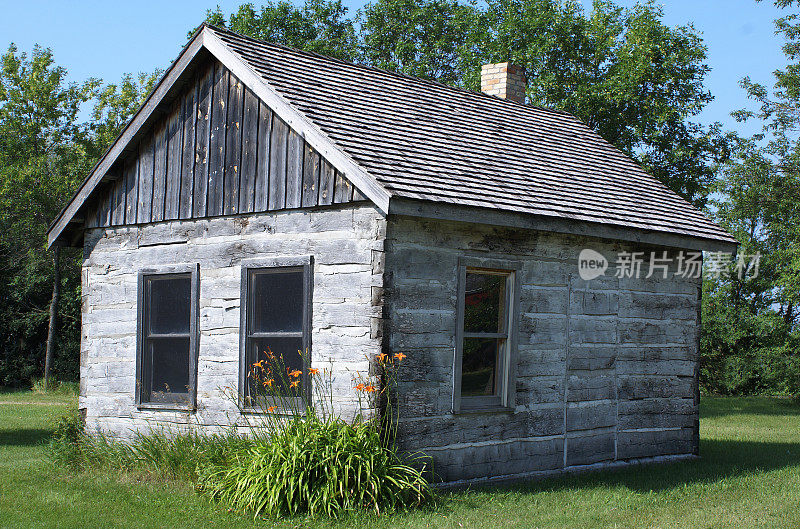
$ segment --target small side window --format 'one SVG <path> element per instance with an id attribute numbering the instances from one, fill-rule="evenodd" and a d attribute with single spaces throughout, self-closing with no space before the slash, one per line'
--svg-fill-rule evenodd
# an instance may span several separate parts
<path id="1" fill-rule="evenodd" d="M 515 271 L 510 269 L 473 267 L 462 264 L 459 268 L 459 288 L 456 348 L 454 367 L 454 391 L 453 406 L 455 412 L 472 409 L 509 407 L 509 395 L 513 378 L 513 307 L 515 279 Z"/>
<path id="2" fill-rule="evenodd" d="M 139 302 L 137 378 L 137 403 L 141 406 L 193 406 L 196 382 L 197 334 L 197 269 L 183 273 L 141 273 L 139 284 Z"/>

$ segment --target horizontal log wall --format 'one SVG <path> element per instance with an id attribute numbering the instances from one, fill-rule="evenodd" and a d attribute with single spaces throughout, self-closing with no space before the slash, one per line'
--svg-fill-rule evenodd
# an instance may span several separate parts
<path id="1" fill-rule="evenodd" d="M 590 464 L 696 452 L 698 438 L 696 384 L 699 280 L 612 278 L 617 252 L 664 250 L 558 234 L 391 216 L 387 230 L 385 299 L 388 320 L 386 352 L 407 354 L 398 376 L 400 409 L 399 437 L 402 448 L 431 454 L 439 480 L 451 481 L 551 471 Z M 516 375 L 515 400 L 512 412 L 452 414 L 452 388 L 458 256 L 465 255 L 522 261 Z M 605 277 L 586 282 L 578 277 L 577 256 L 582 248 L 593 248 L 605 255 L 612 267 Z"/>
<path id="2" fill-rule="evenodd" d="M 140 226 L 88 230 L 86 237 L 82 283 L 82 321 L 80 406 L 86 409 L 88 429 L 123 437 L 154 427 L 178 429 L 197 428 L 216 431 L 233 424 L 247 426 L 247 415 L 241 415 L 225 391 L 237 389 L 239 373 L 241 259 L 301 256 L 314 256 L 311 357 L 313 366 L 321 371 L 333 368 L 334 406 L 347 419 L 358 409 L 358 401 L 352 387 L 352 375 L 359 371 L 368 372 L 369 358 L 380 352 L 380 297 L 373 296 L 383 283 L 382 254 L 386 219 L 369 204 L 352 204 L 313 212 L 285 211 L 249 217 L 178 221 Z M 199 326 L 200 338 L 197 385 L 197 412 L 192 414 L 171 411 L 137 410 L 135 403 L 137 273 L 140 269 L 199 262 Z"/>
<path id="3" fill-rule="evenodd" d="M 214 63 L 203 69 L 145 136 L 106 183 L 90 206 L 86 221 L 87 228 L 140 224 L 168 220 L 198 218 L 320 206 L 367 200 L 350 182 L 220 63 Z"/>

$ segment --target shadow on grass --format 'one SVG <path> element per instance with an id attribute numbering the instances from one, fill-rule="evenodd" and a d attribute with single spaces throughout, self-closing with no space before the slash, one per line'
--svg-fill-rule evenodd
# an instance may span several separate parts
<path id="1" fill-rule="evenodd" d="M 47 429 L 27 428 L 26 429 L 8 430 L 0 430 L 0 448 L 7 446 L 27 446 L 42 445 L 48 441 L 53 431 Z"/>
<path id="2" fill-rule="evenodd" d="M 637 493 L 661 492 L 697 484 L 708 484 L 740 476 L 781 469 L 791 466 L 800 466 L 800 443 L 781 443 L 715 440 L 702 440 L 701 445 L 701 459 L 673 463 L 636 465 L 621 469 L 568 475 L 510 485 L 478 488 L 483 492 L 493 493 L 502 491 L 532 495 L 545 492 L 576 491 L 583 489 L 623 487 Z M 458 503 L 479 507 L 483 500 L 480 496 L 462 495 L 463 491 L 453 493 L 461 496 Z"/>
<path id="3" fill-rule="evenodd" d="M 717 418 L 735 415 L 761 415 L 784 416 L 800 416 L 800 400 L 792 398 L 766 397 L 719 397 L 703 396 L 700 401 L 701 418 Z"/>

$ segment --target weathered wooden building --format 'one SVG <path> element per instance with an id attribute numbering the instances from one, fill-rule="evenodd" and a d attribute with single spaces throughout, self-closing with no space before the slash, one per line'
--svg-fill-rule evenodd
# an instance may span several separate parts
<path id="1" fill-rule="evenodd" d="M 49 244 L 84 246 L 80 404 L 89 428 L 123 436 L 155 425 L 204 429 L 239 424 L 245 411 L 224 395 L 226 388 L 247 393 L 246 369 L 267 346 L 277 352 L 307 350 L 314 367 L 333 366 L 336 404 L 344 412 L 357 406 L 351 376 L 379 352 L 407 354 L 399 373 L 400 444 L 432 455 L 439 478 L 446 481 L 517 477 L 593 465 L 698 453 L 698 355 L 700 279 L 679 269 L 689 251 L 736 249 L 731 236 L 571 115 L 521 104 L 523 82 L 514 67 L 493 64 L 483 69 L 484 95 L 257 41 L 203 25 L 52 226 Z M 591 248 L 599 265 L 633 255 L 663 263 L 655 274 L 608 273 L 586 280 L 579 273 L 578 255 Z"/>

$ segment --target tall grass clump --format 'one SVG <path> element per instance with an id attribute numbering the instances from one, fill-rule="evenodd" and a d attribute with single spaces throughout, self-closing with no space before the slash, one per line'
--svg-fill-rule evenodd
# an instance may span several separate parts
<path id="1" fill-rule="evenodd" d="M 394 444 L 396 424 L 390 393 L 396 362 L 385 355 L 379 355 L 381 374 L 375 381 L 359 376 L 355 385 L 361 409 L 364 399 L 381 410 L 373 416 L 365 417 L 360 413 L 348 422 L 334 413 L 330 374 L 326 382 L 318 370 L 307 369 L 308 383 L 303 390 L 303 372 L 284 368 L 282 357 L 267 351 L 264 359 L 256 363 L 249 375 L 250 391 L 244 402 L 258 409 L 252 445 L 229 451 L 225 460 L 199 470 L 198 488 L 230 507 L 258 515 L 276 516 L 306 514 L 336 517 L 348 511 L 363 510 L 382 513 L 417 507 L 431 499 L 432 493 L 424 474 L 424 460 L 419 456 L 408 462 L 402 458 Z"/>
<path id="2" fill-rule="evenodd" d="M 82 420 L 77 409 L 70 409 L 65 415 L 58 419 L 49 446 L 51 455 L 55 462 L 73 471 L 96 470 L 135 474 L 160 479 L 196 482 L 199 468 L 215 464 L 225 459 L 227 453 L 252 442 L 235 434 L 223 435 L 213 435 L 190 432 L 175 433 L 164 430 L 155 430 L 145 433 L 135 433 L 132 438 L 124 441 L 99 433 L 90 435 L 85 432 Z"/>

